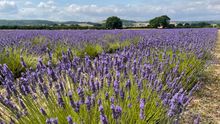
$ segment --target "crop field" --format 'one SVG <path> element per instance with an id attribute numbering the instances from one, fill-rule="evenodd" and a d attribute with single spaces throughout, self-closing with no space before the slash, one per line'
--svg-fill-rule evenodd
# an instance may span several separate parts
<path id="1" fill-rule="evenodd" d="M 194 94 L 201 89 L 200 85 L 203 81 L 202 75 L 213 55 L 213 51 L 217 40 L 217 29 L 204 28 L 202 29 L 173 29 L 131 30 L 4 30 L 0 31 L 0 124 L 8 123 L 35 124 L 67 124 L 128 124 L 175 124 L 180 121 L 181 115 L 190 103 Z M 197 124 L 198 118 L 195 118 L 194 123 Z"/>

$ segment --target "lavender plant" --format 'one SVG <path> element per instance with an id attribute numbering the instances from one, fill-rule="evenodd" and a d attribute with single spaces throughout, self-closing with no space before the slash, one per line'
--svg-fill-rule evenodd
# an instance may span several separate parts
<path id="1" fill-rule="evenodd" d="M 112 123 L 174 123 L 178 122 L 179 116 L 190 101 L 193 93 L 198 89 L 199 83 L 198 75 L 204 69 L 208 56 L 211 51 L 216 39 L 216 29 L 202 29 L 188 30 L 185 29 L 181 30 L 163 30 L 141 31 L 128 31 L 130 33 L 141 36 L 141 40 L 137 43 L 132 43 L 111 54 L 107 53 L 100 53 L 97 57 L 93 58 L 89 56 L 81 57 L 75 56 L 69 48 L 66 52 L 62 52 L 62 56 L 56 64 L 52 63 L 53 57 L 49 51 L 48 55 L 47 63 L 43 62 L 42 58 L 39 59 L 35 69 L 26 67 L 26 71 L 21 76 L 15 80 L 14 75 L 6 64 L 0 65 L 0 80 L 2 83 L 0 93 L 0 119 L 1 123 L 70 123 L 101 123 L 105 124 Z M 116 34 L 121 31 L 110 32 Z M 121 35 L 120 39 L 124 39 L 124 35 Z M 20 61 L 25 65 L 26 61 Z"/>

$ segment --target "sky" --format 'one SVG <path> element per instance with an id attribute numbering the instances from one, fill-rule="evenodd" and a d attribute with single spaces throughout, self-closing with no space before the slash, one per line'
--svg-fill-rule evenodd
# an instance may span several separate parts
<path id="1" fill-rule="evenodd" d="M 89 21 L 98 22 L 103 20 L 110 16 L 117 16 L 123 19 L 133 20 L 140 21 L 146 21 L 160 15 L 167 15 L 174 21 L 191 21 L 214 20 L 220 20 L 220 0 L 0 0 L 0 19 L 8 19 L 12 20 L 19 19 L 19 20 L 24 19 L 28 20 L 33 19 L 47 20 L 58 21 Z"/>

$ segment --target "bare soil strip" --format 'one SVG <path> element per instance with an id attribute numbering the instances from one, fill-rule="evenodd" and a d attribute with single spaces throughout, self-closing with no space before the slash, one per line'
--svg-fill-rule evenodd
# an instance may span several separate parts
<path id="1" fill-rule="evenodd" d="M 200 91 L 193 97 L 193 99 L 183 114 L 181 122 L 183 124 L 193 124 L 193 122 L 194 118 L 198 115 L 200 115 L 201 118 L 200 123 L 203 124 L 220 124 L 220 29 L 218 32 L 218 37 L 215 49 L 214 51 L 215 59 L 213 63 L 207 70 L 204 79 L 205 77 L 204 83 L 201 87 Z"/>

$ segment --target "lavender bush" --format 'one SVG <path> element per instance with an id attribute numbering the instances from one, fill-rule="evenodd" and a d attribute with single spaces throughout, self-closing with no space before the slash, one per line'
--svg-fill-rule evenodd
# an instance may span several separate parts
<path id="1" fill-rule="evenodd" d="M 139 42 L 132 42 L 125 46 L 120 48 L 113 53 L 99 53 L 98 56 L 93 58 L 85 54 L 85 57 L 80 57 L 73 53 L 71 48 L 61 53 L 61 58 L 54 64 L 53 62 L 52 49 L 48 50 L 47 55 L 47 63 L 44 63 L 42 57 L 39 57 L 38 62 L 35 69 L 25 66 L 26 72 L 22 73 L 20 78 L 15 79 L 12 72 L 6 64 L 0 65 L 0 83 L 2 81 L 0 99 L 0 119 L 1 123 L 46 123 L 50 124 L 57 123 L 104 123 L 102 124 L 115 123 L 177 123 L 181 113 L 190 101 L 193 93 L 198 89 L 199 83 L 198 75 L 202 72 L 216 40 L 216 29 L 183 29 L 179 30 L 154 30 L 146 31 L 142 30 L 138 31 L 102 31 L 120 36 L 123 39 L 126 33 L 132 35 L 126 35 L 128 38 L 134 34 L 140 37 Z M 109 40 L 107 42 L 103 41 L 97 42 L 105 52 L 107 44 L 112 42 Z M 127 40 L 120 40 L 113 43 L 122 42 Z M 72 44 L 72 41 L 67 41 L 67 44 Z M 40 31 L 45 36 L 50 38 L 50 35 L 46 35 Z M 111 39 L 105 34 L 106 39 Z M 67 38 L 67 34 L 61 35 Z M 23 40 L 21 44 L 27 43 Z M 22 61 L 24 66 L 26 62 Z M 124 35 L 119 34 L 124 32 Z M 56 38 L 55 32 L 53 32 Z"/>

